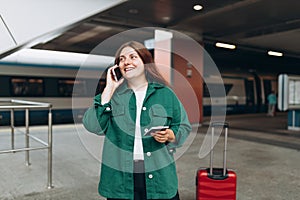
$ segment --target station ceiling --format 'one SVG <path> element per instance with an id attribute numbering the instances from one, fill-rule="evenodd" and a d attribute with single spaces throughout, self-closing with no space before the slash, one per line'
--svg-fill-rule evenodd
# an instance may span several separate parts
<path id="1" fill-rule="evenodd" d="M 287 0 L 283 1 L 273 0 L 185 0 L 129 0 L 120 4 L 83 21 L 68 29 L 58 37 L 45 43 L 37 45 L 31 48 L 84 53 L 90 53 L 93 48 L 106 39 L 125 30 L 142 27 L 161 27 L 178 31 L 186 34 L 203 44 L 216 60 L 223 63 L 231 62 L 234 60 L 243 64 L 249 62 L 256 66 L 264 63 L 290 68 L 300 73 L 299 57 L 300 59 L 300 12 L 297 0 Z M 232 57 L 232 51 L 215 49 L 214 43 L 218 41 L 225 42 L 237 45 L 235 57 Z M 270 58 L 266 56 L 268 50 L 278 51 L 284 53 L 284 58 Z M 193 10 L 193 6 L 200 3 L 204 8 L 199 11 Z M 112 51 L 106 53 L 113 55 Z M 246 54 L 251 57 L 245 57 Z"/>

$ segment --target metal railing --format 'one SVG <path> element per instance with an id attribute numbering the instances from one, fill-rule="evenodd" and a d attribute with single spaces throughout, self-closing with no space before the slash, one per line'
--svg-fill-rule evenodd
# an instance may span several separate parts
<path id="1" fill-rule="evenodd" d="M 10 116 L 11 138 L 11 149 L 5 150 L 0 150 L 0 154 L 16 152 L 25 151 L 25 162 L 28 167 L 30 165 L 29 160 L 29 151 L 33 150 L 48 149 L 48 168 L 47 172 L 48 178 L 47 185 L 48 189 L 52 189 L 52 144 L 53 140 L 52 129 L 52 113 L 51 111 L 52 105 L 48 103 L 44 103 L 28 101 L 11 99 L 0 99 L 0 110 L 10 110 Z M 29 134 L 29 111 L 33 109 L 48 109 L 48 143 L 34 136 Z M 15 146 L 15 123 L 14 125 L 15 119 L 15 110 L 25 110 L 25 147 L 16 149 Z M 44 146 L 38 147 L 30 147 L 29 142 L 30 138 L 43 145 Z"/>

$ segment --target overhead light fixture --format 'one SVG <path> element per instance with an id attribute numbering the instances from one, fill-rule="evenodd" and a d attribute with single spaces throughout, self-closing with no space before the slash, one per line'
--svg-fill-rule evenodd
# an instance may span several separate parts
<path id="1" fill-rule="evenodd" d="M 204 9 L 203 8 L 203 6 L 199 4 L 195 5 L 194 5 L 193 9 L 197 11 Z"/>
<path id="2" fill-rule="evenodd" d="M 138 14 L 139 12 L 139 10 L 137 9 L 129 9 L 128 13 L 129 12 L 131 14 Z"/>
<path id="3" fill-rule="evenodd" d="M 166 16 L 161 18 L 163 19 L 161 20 L 165 21 L 169 21 L 170 19 L 170 17 Z"/>
<path id="4" fill-rule="evenodd" d="M 283 53 L 279 52 L 272 51 L 268 51 L 268 55 L 281 57 L 282 55 L 283 57 Z"/>
<path id="5" fill-rule="evenodd" d="M 229 44 L 218 42 L 214 45 L 216 45 L 216 47 L 218 47 L 230 49 L 235 49 L 236 47 L 236 45 Z"/>

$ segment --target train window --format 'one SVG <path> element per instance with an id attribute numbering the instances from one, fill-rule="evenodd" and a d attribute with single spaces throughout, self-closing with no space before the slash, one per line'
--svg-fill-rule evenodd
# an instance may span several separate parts
<path id="1" fill-rule="evenodd" d="M 20 78 L 14 77 L 16 78 L 11 78 L 10 84 L 12 97 L 13 96 L 27 96 L 25 97 L 32 96 L 44 96 L 44 83 L 43 79 L 39 78 Z"/>
<path id="2" fill-rule="evenodd" d="M 85 96 L 87 95 L 86 86 L 86 81 L 84 80 L 65 79 L 64 79 L 60 79 L 59 81 L 58 79 L 58 90 L 59 96 L 67 97 L 76 96 Z"/>
<path id="3" fill-rule="evenodd" d="M 203 93 L 203 97 L 209 97 L 211 96 L 209 90 L 210 88 L 210 90 L 215 91 L 219 91 L 223 85 L 219 84 L 209 83 L 209 88 L 208 90 L 208 86 L 205 84 L 204 83 Z M 226 94 L 227 95 L 233 86 L 233 84 L 224 84 L 224 87 Z M 222 97 L 221 95 L 223 94 L 214 94 L 214 97 Z M 218 95 L 220 96 L 217 96 Z"/>

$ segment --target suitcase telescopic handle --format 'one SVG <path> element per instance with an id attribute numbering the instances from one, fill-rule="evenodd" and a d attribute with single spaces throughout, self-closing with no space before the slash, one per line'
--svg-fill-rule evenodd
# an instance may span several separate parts
<path id="1" fill-rule="evenodd" d="M 212 129 L 211 134 L 211 143 L 210 160 L 210 175 L 213 175 L 213 153 L 214 139 L 213 141 L 214 135 L 214 130 L 216 127 L 220 127 L 225 129 L 224 147 L 223 158 L 223 176 L 226 176 L 227 166 L 226 167 L 227 153 L 227 142 L 228 132 L 229 124 L 225 122 L 214 122 L 212 123 L 211 124 Z"/>

